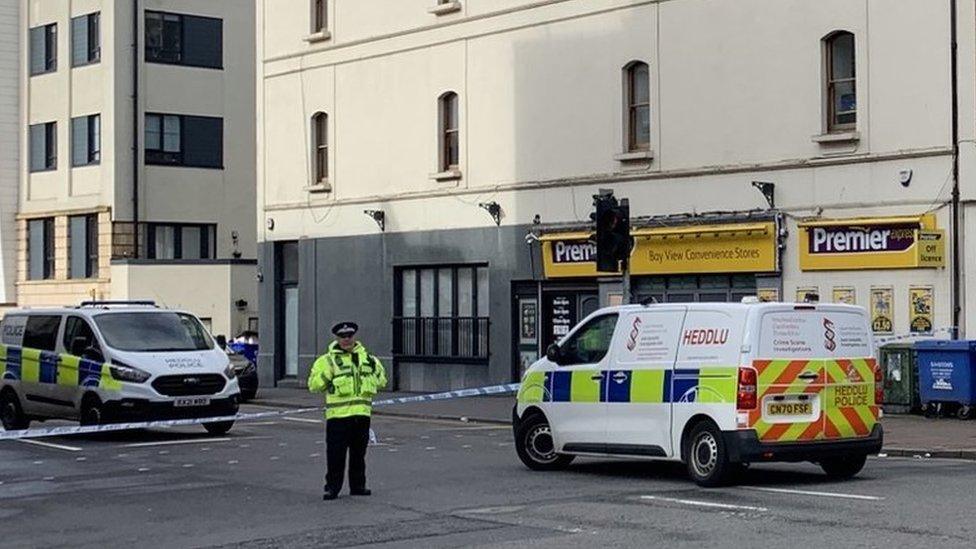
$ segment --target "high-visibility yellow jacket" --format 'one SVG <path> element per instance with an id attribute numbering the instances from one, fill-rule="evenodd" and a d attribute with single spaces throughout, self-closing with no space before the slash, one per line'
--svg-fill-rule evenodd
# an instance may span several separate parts
<path id="1" fill-rule="evenodd" d="M 371 416 L 372 396 L 387 385 L 385 369 L 379 359 L 369 353 L 363 345 L 357 342 L 355 347 L 349 352 L 344 350 L 334 341 L 325 353 L 316 359 L 312 366 L 308 380 L 308 387 L 311 392 L 325 393 L 326 405 L 325 419 L 330 419 L 354 416 Z"/>

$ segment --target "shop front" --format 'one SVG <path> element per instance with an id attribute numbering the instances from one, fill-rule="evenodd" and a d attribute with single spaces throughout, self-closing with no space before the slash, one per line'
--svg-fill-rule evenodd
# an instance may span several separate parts
<path id="1" fill-rule="evenodd" d="M 946 232 L 937 228 L 935 215 L 859 218 L 798 223 L 798 272 L 794 279 L 796 296 L 815 294 L 823 301 L 861 305 L 869 309 L 875 334 L 881 337 L 923 335 L 949 335 L 951 328 L 949 305 L 949 278 L 945 268 Z"/>
<path id="2" fill-rule="evenodd" d="M 779 300 L 781 295 L 779 220 L 774 218 L 745 222 L 634 228 L 631 233 L 635 241 L 631 257 L 632 301 L 668 303 L 741 301 L 745 296 L 756 296 L 768 300 Z M 516 284 L 514 291 L 515 362 L 522 370 L 532 363 L 548 345 L 563 336 L 580 320 L 600 307 L 622 303 L 623 299 L 620 273 L 597 273 L 595 265 L 596 246 L 590 239 L 590 232 L 557 232 L 540 236 L 544 279 L 537 282 Z"/>

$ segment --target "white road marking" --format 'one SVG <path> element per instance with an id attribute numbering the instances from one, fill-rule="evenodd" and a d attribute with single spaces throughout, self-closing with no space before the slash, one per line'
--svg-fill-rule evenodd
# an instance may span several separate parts
<path id="1" fill-rule="evenodd" d="M 430 429 L 433 431 L 470 431 L 493 430 L 511 430 L 511 426 L 497 425 L 485 425 L 481 426 L 474 426 L 468 427 L 462 426 Z"/>
<path id="2" fill-rule="evenodd" d="M 320 424 L 322 423 L 322 420 L 297 417 L 284 417 L 281 419 L 288 421 L 305 423 Z"/>
<path id="3" fill-rule="evenodd" d="M 769 508 L 740 505 L 725 504 L 721 503 L 693 500 L 646 495 L 640 497 L 641 500 L 650 501 L 658 501 L 699 507 L 721 509 L 735 511 L 745 511 L 766 512 Z"/>
<path id="4" fill-rule="evenodd" d="M 186 464 L 183 464 L 182 467 L 185 468 L 190 468 L 194 467 L 194 464 L 190 463 Z"/>
<path id="5" fill-rule="evenodd" d="M 126 444 L 121 446 L 127 448 L 159 446 L 180 445 L 190 444 L 211 443 L 234 442 L 244 439 L 254 439 L 260 437 L 239 437 L 237 438 L 207 438 L 183 440 L 173 440 L 149 442 L 135 443 Z M 244 444 L 240 447 L 247 447 Z"/>
<path id="6" fill-rule="evenodd" d="M 82 448 L 78 447 L 64 445 L 47 442 L 31 439 L 19 439 L 18 438 L 19 442 L 38 446 L 74 452 L 78 452 L 83 450 Z"/>
<path id="7" fill-rule="evenodd" d="M 51 476 L 46 476 L 48 477 L 43 477 L 43 480 L 46 481 L 51 481 L 55 480 L 55 477 Z"/>
<path id="8" fill-rule="evenodd" d="M 271 456 L 270 459 L 271 460 L 273 461 L 281 459 L 278 457 L 280 456 Z"/>
<path id="9" fill-rule="evenodd" d="M 321 457 L 321 454 L 319 453 L 313 453 L 308 456 L 311 458 L 316 458 Z"/>
<path id="10" fill-rule="evenodd" d="M 228 464 L 234 465 L 239 463 L 239 461 L 237 460 L 230 460 L 229 459 Z"/>
<path id="11" fill-rule="evenodd" d="M 864 495 L 841 493 L 800 490 L 762 487 L 748 486 L 743 486 L 739 488 L 749 490 L 776 493 L 790 494 L 821 497 L 828 497 L 848 499 L 874 501 L 880 501 L 884 499 L 883 497 Z"/>
<path id="12" fill-rule="evenodd" d="M 136 470 L 139 472 L 146 472 L 150 471 L 150 469 L 145 467 L 143 467 Z"/>
<path id="13" fill-rule="evenodd" d="M 436 447 L 425 447 L 426 452 L 427 451 L 431 451 L 436 449 Z"/>
<path id="14" fill-rule="evenodd" d="M 85 457 L 80 457 L 76 458 L 77 463 L 78 462 L 82 462 L 87 460 L 87 458 Z"/>

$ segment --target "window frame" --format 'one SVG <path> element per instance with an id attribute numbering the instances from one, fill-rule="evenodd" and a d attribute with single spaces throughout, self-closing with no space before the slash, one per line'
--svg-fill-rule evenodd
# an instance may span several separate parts
<path id="1" fill-rule="evenodd" d="M 459 95 L 453 91 L 446 91 L 438 97 L 438 130 L 439 142 L 438 167 L 441 172 L 455 172 L 460 170 L 460 154 L 461 150 L 460 137 L 460 106 Z M 450 162 L 454 155 L 454 163 Z M 454 151 L 450 150 L 453 143 Z"/>
<path id="2" fill-rule="evenodd" d="M 71 18 L 72 25 L 71 26 L 71 66 L 75 68 L 101 63 L 101 27 L 100 12 L 96 11 L 91 13 L 78 16 Z M 74 32 L 75 32 L 74 22 L 83 18 L 87 19 L 86 24 L 87 31 L 85 53 L 85 61 L 75 62 L 75 52 L 74 48 L 75 40 Z"/>
<path id="3" fill-rule="evenodd" d="M 638 60 L 634 60 L 624 66 L 624 125 L 625 129 L 624 136 L 625 150 L 630 153 L 639 152 L 647 152 L 651 150 L 651 101 L 650 68 L 648 63 Z M 648 133 L 645 141 L 638 141 L 638 113 L 641 108 L 646 108 Z M 647 79 L 646 102 L 638 101 L 637 78 L 638 70 L 646 71 Z"/>
<path id="4" fill-rule="evenodd" d="M 88 329 L 91 335 L 90 347 L 100 353 L 102 352 L 100 343 L 99 343 L 97 334 L 86 318 L 78 315 L 67 315 L 63 320 L 64 327 L 62 331 L 62 335 L 61 342 L 65 352 L 70 355 L 71 351 L 72 342 L 77 332 L 72 333 L 72 324 L 80 324 Z M 69 333 L 71 337 L 69 340 Z"/>
<path id="5" fill-rule="evenodd" d="M 328 7 L 328 0 L 311 0 L 311 4 L 310 31 L 312 35 L 328 32 L 329 28 Z"/>
<path id="6" fill-rule="evenodd" d="M 158 261 L 210 261 L 216 259 L 217 255 L 216 247 L 217 233 L 217 224 L 211 223 L 180 223 L 155 222 L 146 224 L 146 258 Z M 200 232 L 200 258 L 184 258 L 183 247 L 183 228 L 198 228 Z M 173 228 L 173 258 L 158 258 L 156 252 L 156 231 L 162 228 Z"/>
<path id="7" fill-rule="evenodd" d="M 29 137 L 28 165 L 30 173 L 39 173 L 53 171 L 57 170 L 58 151 L 57 150 L 57 121 L 43 122 L 35 124 L 31 124 L 28 129 Z M 44 148 L 44 167 L 37 167 L 33 166 L 34 148 L 33 132 L 36 130 L 44 132 L 43 140 Z"/>
<path id="8" fill-rule="evenodd" d="M 486 363 L 490 358 L 490 266 L 486 263 L 452 263 L 448 264 L 408 265 L 394 267 L 394 356 L 399 359 L 407 359 L 433 363 Z M 465 270 L 470 272 L 470 287 L 466 290 L 470 296 L 470 315 L 460 316 L 461 291 L 459 274 Z M 443 271 L 450 271 L 450 311 L 442 311 L 441 287 Z M 424 295 L 423 273 L 430 271 L 432 277 L 429 300 L 432 316 L 423 315 L 424 309 L 428 302 Z M 481 271 L 488 281 L 489 295 L 483 295 L 479 285 Z M 404 316 L 404 305 L 405 298 L 412 303 L 412 315 Z M 405 345 L 407 331 L 415 338 L 409 353 Z M 405 296 L 404 292 L 407 285 L 412 292 L 413 296 Z M 446 333 L 450 341 L 441 341 L 441 336 Z M 412 285 L 404 284 L 408 278 L 412 278 Z M 425 321 L 433 327 L 429 334 Z"/>
<path id="9" fill-rule="evenodd" d="M 822 40 L 824 67 L 823 72 L 825 111 L 825 129 L 827 133 L 841 133 L 853 131 L 857 128 L 858 113 L 857 102 L 857 41 L 856 36 L 853 32 L 845 30 L 837 30 L 825 36 Z M 849 36 L 852 42 L 851 55 L 851 77 L 837 78 L 834 73 L 834 66 L 835 46 L 838 40 Z M 851 111 L 840 112 L 836 110 L 836 92 L 838 84 L 851 84 L 855 101 L 855 108 Z M 846 114 L 853 114 L 854 122 L 839 123 L 836 118 Z"/>
<path id="10" fill-rule="evenodd" d="M 221 39 L 223 35 L 223 19 L 218 17 L 205 16 L 159 10 L 145 9 L 143 16 L 144 30 L 143 28 L 144 48 L 143 58 L 146 63 L 171 65 L 216 70 L 223 70 L 224 66 L 223 48 L 221 45 L 220 59 L 217 64 L 210 64 L 187 61 L 186 24 L 186 18 L 193 18 L 221 22 Z M 169 56 L 164 56 L 160 54 L 169 50 L 165 46 L 165 31 L 167 18 L 173 18 L 179 27 L 179 35 L 178 48 Z M 160 22 L 160 46 L 150 48 L 148 36 L 149 31 L 147 22 L 150 17 L 159 17 Z"/>
<path id="11" fill-rule="evenodd" d="M 320 111 L 313 115 L 311 132 L 312 136 L 313 159 L 312 174 L 312 184 L 317 185 L 329 182 L 329 127 L 329 117 L 327 113 Z"/>
<path id="12" fill-rule="evenodd" d="M 613 339 L 615 335 L 620 316 L 618 312 L 610 312 L 593 317 L 577 329 L 572 331 L 563 342 L 559 344 L 561 357 L 557 364 L 560 367 L 568 367 L 600 364 L 607 356 L 613 345 Z M 578 336 L 594 325 L 609 318 L 614 318 L 613 329 L 607 344 L 607 348 L 600 357 L 592 361 L 585 361 L 567 362 L 562 357 L 566 351 L 569 344 L 578 340 Z M 578 345 L 575 354 L 579 356 Z"/>
<path id="13" fill-rule="evenodd" d="M 35 218 L 27 220 L 27 265 L 26 280 L 33 281 L 51 280 L 55 278 L 55 264 L 54 235 L 54 217 L 45 217 L 43 218 Z M 40 228 L 41 234 L 40 241 L 42 249 L 38 258 L 40 262 L 40 277 L 33 276 L 32 249 L 31 250 L 32 233 L 36 228 Z"/>
<path id="14" fill-rule="evenodd" d="M 57 45 L 58 39 L 57 34 L 57 22 L 31 27 L 28 31 L 28 67 L 30 76 L 37 76 L 52 73 L 57 71 Z M 44 62 L 42 68 L 35 68 L 32 61 L 34 53 L 31 49 L 34 47 L 33 32 L 43 32 L 43 38 L 42 42 L 44 50 L 43 54 Z"/>
<path id="15" fill-rule="evenodd" d="M 56 352 L 58 343 L 58 337 L 61 332 L 62 325 L 64 321 L 63 315 L 57 314 L 37 314 L 35 315 L 28 315 L 24 327 L 24 331 L 22 341 L 22 347 L 26 348 L 35 349 L 51 353 Z M 35 335 L 31 328 L 32 324 L 39 324 L 43 322 L 51 322 L 56 320 L 56 324 L 52 335 L 45 334 L 45 337 L 49 339 L 49 345 L 41 346 L 33 345 Z"/>
<path id="16" fill-rule="evenodd" d="M 99 165 L 101 160 L 101 126 L 100 113 L 88 115 L 71 118 L 72 127 L 71 136 L 71 155 L 72 167 L 81 167 L 95 165 Z M 86 125 L 86 149 L 85 153 L 86 161 L 83 163 L 76 162 L 75 148 L 77 144 L 74 139 L 75 134 L 74 130 L 75 124 L 79 123 L 83 119 Z"/>
<path id="17" fill-rule="evenodd" d="M 98 263 L 99 259 L 98 218 L 98 214 L 83 214 L 68 217 L 68 247 L 68 278 L 73 280 L 86 279 L 97 279 L 99 272 Z M 83 255 L 85 270 L 80 277 L 73 270 L 76 250 L 72 224 L 75 219 L 82 219 L 84 224 L 84 241 L 80 251 Z"/>
<path id="18" fill-rule="evenodd" d="M 201 115 L 195 115 L 153 112 L 145 112 L 144 117 L 143 141 L 144 161 L 146 165 L 220 170 L 224 170 L 224 117 Z M 190 119 L 216 121 L 219 126 L 220 139 L 219 146 L 219 161 L 212 164 L 197 162 L 187 162 L 187 141 L 186 121 Z M 179 138 L 177 151 L 166 151 L 166 119 L 174 119 L 178 124 L 178 134 Z M 158 120 L 159 148 L 150 148 L 148 136 L 151 121 Z"/>

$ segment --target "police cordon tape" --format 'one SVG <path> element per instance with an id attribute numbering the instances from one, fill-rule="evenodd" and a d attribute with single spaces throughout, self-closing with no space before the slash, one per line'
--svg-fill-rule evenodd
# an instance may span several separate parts
<path id="1" fill-rule="evenodd" d="M 8 431 L 0 431 L 0 441 L 82 434 L 100 433 L 160 427 L 186 426 L 229 421 L 246 421 L 314 412 L 324 411 L 326 407 L 310 407 L 306 408 L 263 412 L 241 413 L 234 415 L 203 418 L 162 420 L 83 426 L 65 426 L 48 428 Z M 521 384 L 519 383 L 489 386 L 405 397 L 392 398 L 374 401 L 373 406 L 380 406 L 444 400 L 477 396 L 498 395 L 517 392 Z"/>
<path id="2" fill-rule="evenodd" d="M 905 333 L 894 335 L 875 338 L 875 346 L 878 347 L 895 342 L 916 339 L 924 339 L 937 338 L 937 334 L 946 333 L 951 337 L 955 329 L 954 327 L 944 327 L 940 328 L 936 328 L 929 332 L 921 333 Z"/>

